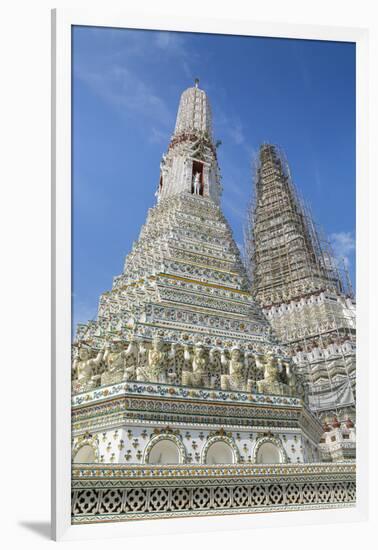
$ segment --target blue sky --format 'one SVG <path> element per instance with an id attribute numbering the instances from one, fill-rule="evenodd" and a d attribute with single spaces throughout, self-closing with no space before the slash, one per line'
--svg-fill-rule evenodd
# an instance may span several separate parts
<path id="1" fill-rule="evenodd" d="M 224 212 L 232 227 L 236 241 L 242 244 L 245 209 L 252 190 L 251 159 L 263 141 L 278 144 L 286 153 L 294 182 L 311 207 L 315 220 L 331 238 L 336 254 L 346 257 L 354 284 L 355 256 L 355 44 L 343 43 L 83 27 L 74 27 L 73 34 L 73 291 L 74 325 L 96 317 L 99 294 L 111 288 L 113 276 L 122 273 L 124 260 L 146 219 L 147 209 L 155 204 L 154 192 L 159 178 L 159 164 L 173 131 L 180 94 L 198 77 L 202 88 L 207 92 L 212 106 L 215 139 L 223 141 L 218 152 L 224 188 L 222 203 Z"/>

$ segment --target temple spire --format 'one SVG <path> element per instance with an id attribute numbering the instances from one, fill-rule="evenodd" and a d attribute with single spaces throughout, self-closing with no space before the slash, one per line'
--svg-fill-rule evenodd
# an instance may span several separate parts
<path id="1" fill-rule="evenodd" d="M 156 194 L 158 200 L 185 192 L 200 197 L 209 198 L 219 205 L 221 191 L 220 178 L 215 146 L 212 133 L 212 118 L 210 102 L 205 91 L 199 88 L 199 79 L 195 78 L 194 86 L 188 88 L 182 93 L 179 104 L 174 132 L 168 147 L 168 152 L 162 156 L 159 184 Z"/>
<path id="2" fill-rule="evenodd" d="M 195 85 L 189 88 L 182 93 L 179 105 L 174 135 L 185 133 L 185 132 L 206 134 L 212 140 L 212 116 L 210 103 L 206 94 L 205 91 L 199 88 L 199 79 L 195 78 Z"/>
<path id="3" fill-rule="evenodd" d="M 260 148 L 255 182 L 256 202 L 254 213 L 253 234 L 251 236 L 251 277 L 256 298 L 264 307 L 289 298 L 297 298 L 314 291 L 329 290 L 341 291 L 341 283 L 331 260 L 320 247 L 320 238 L 316 232 L 315 225 L 303 206 L 292 183 L 287 163 L 277 147 L 265 142 Z"/>

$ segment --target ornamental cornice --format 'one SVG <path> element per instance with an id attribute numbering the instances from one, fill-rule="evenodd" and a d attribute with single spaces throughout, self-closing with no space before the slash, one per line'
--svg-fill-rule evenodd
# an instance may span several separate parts
<path id="1" fill-rule="evenodd" d="M 143 395 L 158 398 L 168 398 L 176 400 L 182 399 L 203 402 L 211 402 L 239 404 L 249 404 L 261 406 L 299 409 L 303 406 L 300 398 L 288 396 L 283 396 L 219 390 L 199 388 L 195 389 L 182 386 L 174 386 L 166 384 L 146 383 L 127 383 L 115 384 L 78 394 L 72 397 L 72 407 L 74 408 L 87 405 L 92 402 L 96 404 L 104 400 L 108 400 L 117 397 L 125 397 L 135 395 L 139 397 Z"/>
<path id="2" fill-rule="evenodd" d="M 249 419 L 252 414 L 256 423 L 261 422 L 284 424 L 290 422 L 298 424 L 301 412 L 292 408 L 288 409 L 265 407 L 260 408 L 242 405 L 236 406 L 230 403 L 210 403 L 170 400 L 162 398 L 158 399 L 145 396 L 132 398 L 126 397 L 105 402 L 91 406 L 86 406 L 79 409 L 74 413 L 74 421 L 100 414 L 109 414 L 121 412 L 124 408 L 125 418 L 131 416 L 142 419 L 148 417 L 164 417 L 175 419 L 172 421 L 185 422 L 185 417 L 189 422 L 191 418 L 200 417 L 205 421 L 214 422 L 215 418 L 225 417 L 224 422 L 240 421 L 240 425 L 249 424 Z"/>
<path id="3" fill-rule="evenodd" d="M 208 344 L 212 344 L 211 338 L 219 337 L 223 339 L 226 346 L 232 347 L 233 345 L 242 344 L 240 345 L 261 343 L 267 346 L 272 347 L 271 343 L 267 341 L 264 326 L 260 333 L 251 331 L 250 333 L 243 333 L 230 329 L 218 329 L 213 327 L 196 325 L 189 323 L 183 323 L 172 321 L 159 319 L 159 321 L 154 323 L 150 322 L 143 322 L 139 321 L 138 326 L 141 336 L 149 334 L 140 329 L 143 327 L 150 327 L 153 331 L 150 335 L 162 329 L 178 331 L 182 333 L 183 331 L 194 336 L 203 335 L 207 336 L 210 339 Z M 169 335 L 162 332 L 161 334 L 163 338 L 170 339 Z M 260 325 L 256 321 L 254 330 Z"/>
<path id="4" fill-rule="evenodd" d="M 151 465 L 89 465 L 73 466 L 73 479 L 102 479 L 106 478 L 131 479 L 137 478 L 146 479 L 155 477 L 178 478 L 203 477 L 207 478 L 248 477 L 260 478 L 269 477 L 269 478 L 289 476 L 308 476 L 325 475 L 331 477 L 337 474 L 344 475 L 356 475 L 356 465 L 354 461 L 345 463 L 324 463 L 292 464 L 288 463 L 276 465 L 246 464 L 222 465 L 189 465 L 184 464 L 178 465 L 161 465 L 157 466 Z"/>
<path id="5" fill-rule="evenodd" d="M 190 285 L 190 284 L 194 285 L 194 288 L 200 289 L 201 287 L 205 287 L 222 290 L 228 293 L 232 297 L 234 293 L 238 297 L 241 295 L 249 299 L 253 300 L 250 293 L 246 290 L 238 288 L 228 287 L 214 283 L 210 283 L 205 281 L 199 281 L 195 279 L 191 279 L 190 277 L 182 277 L 169 273 L 164 273 L 160 272 L 155 275 L 159 278 L 164 278 L 171 279 L 184 282 L 186 284 Z"/>
<path id="6" fill-rule="evenodd" d="M 300 407 L 290 407 L 286 409 L 282 407 L 255 406 L 251 405 L 227 403 L 214 403 L 185 400 L 176 400 L 144 396 L 121 396 L 92 404 L 82 405 L 74 409 L 72 421 L 75 432 L 84 430 L 93 431 L 101 430 L 105 426 L 115 425 L 120 426 L 135 422 L 140 425 L 161 425 L 190 426 L 209 429 L 225 426 L 236 431 L 255 430 L 259 429 L 264 430 L 268 429 L 275 432 L 281 429 L 286 433 L 292 431 L 297 432 L 302 430 L 310 440 L 320 437 L 315 428 L 311 430 L 301 425 Z"/>

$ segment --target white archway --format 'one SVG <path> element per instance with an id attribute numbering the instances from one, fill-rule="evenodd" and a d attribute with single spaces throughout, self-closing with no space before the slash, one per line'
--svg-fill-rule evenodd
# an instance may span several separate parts
<path id="1" fill-rule="evenodd" d="M 96 454 L 94 449 L 93 446 L 92 446 L 88 444 L 84 444 L 79 448 L 74 456 L 73 462 L 76 464 L 83 463 L 95 463 L 96 461 Z"/>
<path id="2" fill-rule="evenodd" d="M 265 464 L 273 464 L 288 463 L 288 458 L 286 452 L 279 437 L 272 435 L 260 437 L 257 441 L 255 446 L 253 452 L 252 462 L 256 463 Z"/>
<path id="3" fill-rule="evenodd" d="M 181 440 L 177 436 L 169 434 L 161 434 L 152 438 L 146 447 L 144 452 L 143 461 L 144 463 L 153 464 L 181 464 L 185 462 L 186 455 L 184 446 Z"/>
<path id="4" fill-rule="evenodd" d="M 167 440 L 161 440 L 154 445 L 150 452 L 148 462 L 150 464 L 178 464 L 180 461 L 180 457 L 179 450 L 177 446 L 173 441 Z"/>
<path id="5" fill-rule="evenodd" d="M 235 462 L 234 454 L 232 448 L 228 444 L 223 441 L 215 441 L 208 449 L 206 455 L 206 464 L 230 464 Z"/>
<path id="6" fill-rule="evenodd" d="M 282 463 L 282 459 L 280 451 L 277 446 L 273 443 L 269 442 L 264 442 L 258 450 L 256 458 L 256 463 L 261 464 L 277 464 Z"/>
<path id="7" fill-rule="evenodd" d="M 204 446 L 202 453 L 202 463 L 209 464 L 231 464 L 239 462 L 239 453 L 236 445 L 232 438 L 227 436 L 215 436 L 210 438 Z"/>

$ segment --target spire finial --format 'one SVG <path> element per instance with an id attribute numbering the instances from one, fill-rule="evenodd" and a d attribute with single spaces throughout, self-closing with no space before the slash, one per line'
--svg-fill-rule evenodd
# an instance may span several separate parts
<path id="1" fill-rule="evenodd" d="M 199 84 L 199 79 L 197 78 L 195 78 L 195 87 L 198 88 Z"/>

